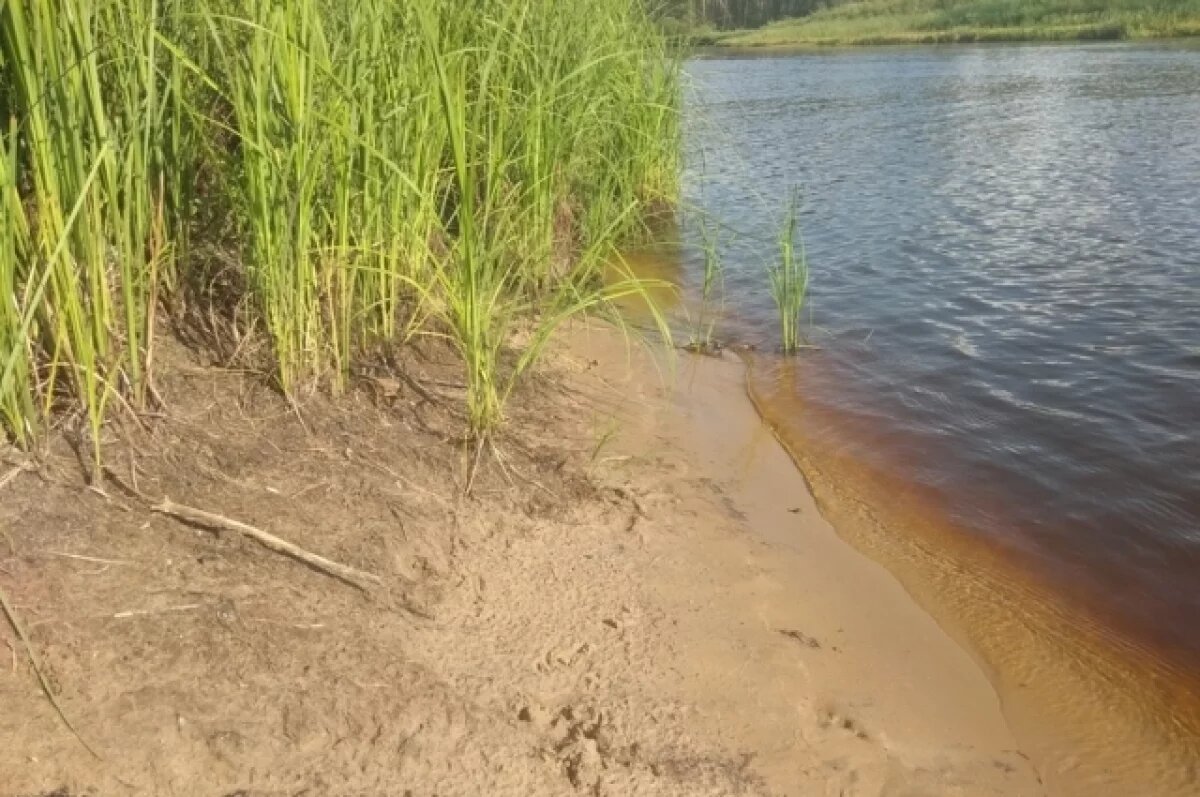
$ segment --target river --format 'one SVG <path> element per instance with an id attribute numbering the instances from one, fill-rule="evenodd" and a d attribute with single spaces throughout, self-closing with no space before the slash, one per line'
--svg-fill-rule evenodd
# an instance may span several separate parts
<path id="1" fill-rule="evenodd" d="M 717 222 L 726 286 L 720 337 L 755 344 L 750 379 L 762 413 L 790 446 L 832 513 L 872 530 L 846 533 L 889 567 L 964 639 L 991 671 L 1014 722 L 1026 727 L 1046 769 L 1062 770 L 1062 790 L 1082 793 L 1125 780 L 1147 783 L 1145 794 L 1199 793 L 1200 679 L 1200 48 L 1172 45 L 1107 44 L 857 49 L 700 57 L 688 61 L 682 274 L 694 302 L 700 264 L 697 218 Z M 794 187 L 802 196 L 801 224 L 812 274 L 804 325 L 809 347 L 792 359 L 773 356 L 776 323 L 764 269 L 774 257 L 785 203 Z"/>

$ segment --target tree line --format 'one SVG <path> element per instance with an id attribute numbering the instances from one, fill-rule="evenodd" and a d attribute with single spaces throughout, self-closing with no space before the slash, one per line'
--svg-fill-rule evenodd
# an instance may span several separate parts
<path id="1" fill-rule="evenodd" d="M 691 26 L 709 25 L 719 28 L 754 28 L 782 18 L 804 16 L 822 8 L 835 4 L 836 0 L 659 0 L 659 10 L 662 18 Z"/>

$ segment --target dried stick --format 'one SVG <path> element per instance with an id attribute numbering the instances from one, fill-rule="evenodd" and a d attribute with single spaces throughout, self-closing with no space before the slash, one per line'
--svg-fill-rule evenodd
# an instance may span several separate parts
<path id="1" fill-rule="evenodd" d="M 165 496 L 162 501 L 152 506 L 152 511 L 171 516 L 189 523 L 238 533 L 250 538 L 272 550 L 295 559 L 315 569 L 364 591 L 368 590 L 368 584 L 381 585 L 381 579 L 377 576 L 331 560 L 310 552 L 263 530 L 223 516 L 175 503 Z"/>
<path id="2" fill-rule="evenodd" d="M 172 612 L 188 611 L 204 607 L 205 604 L 195 603 L 176 606 L 167 607 L 160 609 L 139 609 L 122 611 L 111 615 L 115 619 L 125 619 L 133 617 Z"/>
<path id="3" fill-rule="evenodd" d="M 98 760 L 102 757 L 86 741 L 68 718 L 56 698 L 45 676 L 44 671 L 23 627 L 4 592 L 0 589 L 0 608 L 22 644 L 32 666 L 39 683 L 41 690 L 66 728 L 72 733 L 82 746 Z"/>
<path id="4" fill-rule="evenodd" d="M 23 472 L 33 470 L 33 466 L 23 462 L 13 468 L 0 477 L 0 487 L 1 489 Z"/>
<path id="5" fill-rule="evenodd" d="M 2 589 L 0 589 L 0 609 L 21 643 L 31 664 L 40 686 L 41 690 L 64 725 L 75 737 L 83 747 L 97 759 L 102 758 L 85 740 L 66 715 L 50 687 L 40 662 L 16 613 Z M 0 479 L 0 488 L 5 486 L 23 471 L 33 469 L 26 463 L 21 463 Z M 15 651 L 10 647 L 13 651 L 15 665 Z"/>
<path id="6" fill-rule="evenodd" d="M 57 551 L 47 551 L 46 554 L 56 556 L 93 563 L 109 565 L 131 565 L 135 563 L 125 560 L 115 560 Z"/>

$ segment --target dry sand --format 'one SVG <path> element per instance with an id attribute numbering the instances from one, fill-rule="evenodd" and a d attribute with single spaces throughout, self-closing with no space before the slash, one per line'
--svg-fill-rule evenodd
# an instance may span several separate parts
<path id="1" fill-rule="evenodd" d="M 20 643 L 6 626 L 0 637 L 14 652 L 0 669 L 0 795 L 570 795 L 1041 795 L 1038 776 L 1014 743 L 984 673 L 914 602 L 889 574 L 848 547 L 821 518 L 802 478 L 752 411 L 737 361 L 689 356 L 664 384 L 648 355 L 627 352 L 611 331 L 575 330 L 570 347 L 515 399 L 511 432 L 500 443 L 504 465 L 489 460 L 468 500 L 461 497 L 463 451 L 453 443 L 455 370 L 436 355 L 406 364 L 425 390 L 383 376 L 336 405 L 315 398 L 304 405 L 304 423 L 248 377 L 192 367 L 163 384 L 169 416 L 113 445 L 104 494 L 82 487 L 77 463 L 55 448 L 31 472 L 0 466 L 0 532 L 0 584 L 23 619 L 63 709 L 101 758 L 94 758 L 64 729 L 38 688 Z M 237 518 L 383 578 L 365 594 L 246 541 L 152 514 L 127 490 L 136 480 L 138 490 Z"/>

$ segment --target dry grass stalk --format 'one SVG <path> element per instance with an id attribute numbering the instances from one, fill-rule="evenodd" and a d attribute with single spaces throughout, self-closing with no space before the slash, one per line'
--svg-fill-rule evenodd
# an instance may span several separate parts
<path id="1" fill-rule="evenodd" d="M 41 690 L 61 721 L 85 749 L 97 759 L 102 757 L 85 740 L 67 716 L 55 696 L 47 680 L 40 662 L 16 613 L 3 590 L 0 590 L 0 608 L 22 644 L 33 669 Z"/>

